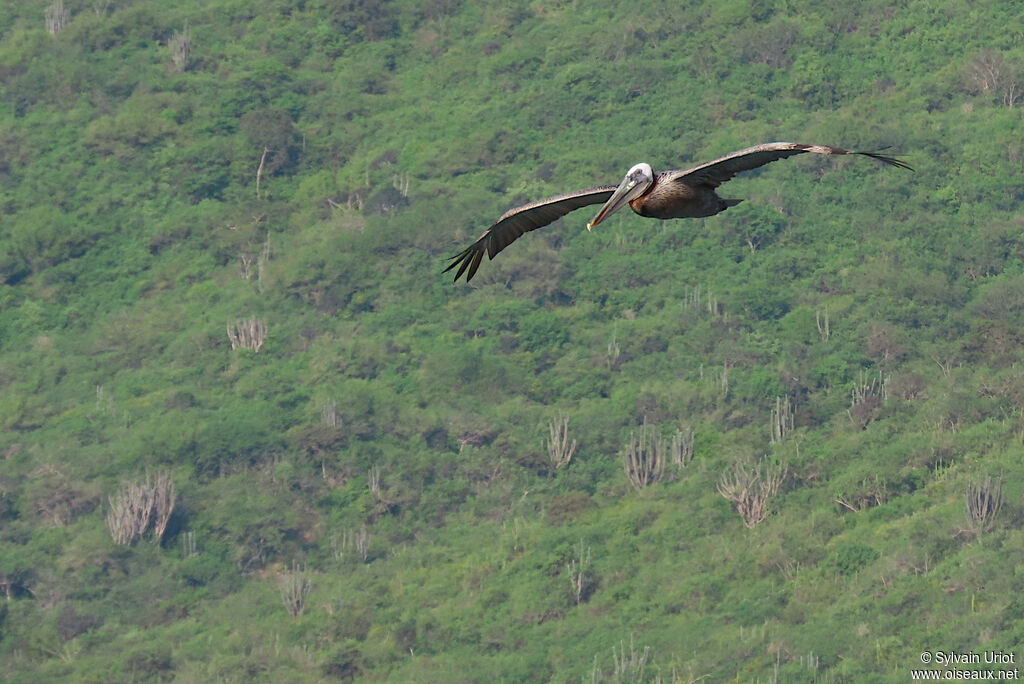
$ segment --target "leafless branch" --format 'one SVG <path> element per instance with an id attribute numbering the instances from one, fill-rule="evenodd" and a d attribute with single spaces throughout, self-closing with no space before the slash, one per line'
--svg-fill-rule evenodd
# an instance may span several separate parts
<path id="1" fill-rule="evenodd" d="M 296 617 L 304 611 L 305 601 L 312 589 L 312 582 L 305 569 L 293 561 L 291 570 L 283 573 L 280 579 L 280 587 L 282 599 L 287 611 L 292 617 Z"/>
<path id="2" fill-rule="evenodd" d="M 816 325 L 820 336 L 823 341 L 828 341 L 831 333 L 830 326 L 830 319 L 827 305 L 822 312 L 822 310 L 816 310 L 815 314 L 816 318 Z"/>
<path id="3" fill-rule="evenodd" d="M 175 31 L 167 43 L 171 51 L 171 57 L 176 69 L 180 72 L 184 72 L 187 68 L 190 60 L 192 48 L 191 33 L 187 22 L 181 32 Z"/>
<path id="4" fill-rule="evenodd" d="M 637 489 L 641 489 L 660 480 L 664 472 L 665 462 L 664 448 L 662 440 L 653 426 L 648 426 L 645 419 L 638 438 L 631 432 L 630 441 L 624 456 L 623 463 L 625 472 L 632 485 Z"/>
<path id="5" fill-rule="evenodd" d="M 256 193 L 257 199 L 261 199 L 260 187 L 262 175 L 265 165 L 266 158 L 270 150 L 265 145 L 256 174 Z"/>
<path id="6" fill-rule="evenodd" d="M 613 332 L 612 338 L 607 347 L 606 362 L 609 370 L 617 370 L 620 364 L 621 348 L 617 340 L 616 334 Z"/>
<path id="7" fill-rule="evenodd" d="M 677 429 L 672 439 L 670 447 L 670 451 L 672 463 L 677 466 L 677 471 L 685 468 L 693 458 L 694 448 L 694 431 L 688 427 L 681 429 Z"/>
<path id="8" fill-rule="evenodd" d="M 568 437 L 568 430 L 569 416 L 562 416 L 557 419 L 549 421 L 549 430 L 550 438 L 547 445 L 550 460 L 555 470 L 559 470 L 568 465 L 574 454 L 578 443 L 574 438 L 570 443 Z"/>
<path id="9" fill-rule="evenodd" d="M 777 397 L 775 408 L 771 410 L 770 421 L 771 436 L 770 441 L 773 444 L 781 443 L 787 434 L 793 429 L 794 425 L 793 409 L 789 400 L 788 395 L 784 397 Z"/>
<path id="10" fill-rule="evenodd" d="M 341 424 L 341 416 L 338 411 L 337 402 L 333 399 L 327 402 L 321 412 L 321 422 L 332 427 L 339 427 Z"/>
<path id="11" fill-rule="evenodd" d="M 65 8 L 63 0 L 56 0 L 51 4 L 46 7 L 44 12 L 46 31 L 52 35 L 56 35 L 67 26 L 70 20 L 70 12 Z"/>
<path id="12" fill-rule="evenodd" d="M 165 532 L 175 505 L 176 494 L 174 485 L 168 473 L 161 472 L 156 475 L 152 488 L 153 512 L 153 531 L 157 539 L 161 539 Z M 147 485 L 149 485 L 149 478 L 147 477 Z"/>
<path id="13" fill-rule="evenodd" d="M 576 604 L 579 605 L 583 600 L 589 587 L 589 579 L 587 571 L 589 567 L 591 559 L 591 550 L 589 546 L 584 549 L 583 541 L 581 537 L 576 557 L 567 564 L 566 569 L 572 589 Z"/>
<path id="14" fill-rule="evenodd" d="M 752 528 L 765 519 L 769 500 L 776 494 L 786 475 L 786 466 L 762 468 L 762 462 L 752 467 L 749 463 L 737 462 L 722 475 L 717 486 L 719 493 L 734 504 L 744 521 L 745 527 Z"/>
<path id="15" fill-rule="evenodd" d="M 1024 97 L 1024 72 L 1019 65 L 1012 62 L 1003 55 L 990 49 L 986 49 L 972 59 L 966 66 L 965 73 L 968 89 L 976 93 L 991 93 L 997 96 L 1004 106 L 1012 108 Z"/>
<path id="16" fill-rule="evenodd" d="M 263 320 L 255 317 L 246 320 L 241 320 L 227 324 L 227 333 L 233 350 L 242 348 L 251 349 L 257 352 L 262 348 L 267 334 L 267 326 Z"/>
<path id="17" fill-rule="evenodd" d="M 968 485 L 965 496 L 968 519 L 977 536 L 992 529 L 995 519 L 1003 503 L 1003 498 L 1000 479 L 994 480 L 987 474 L 982 482 L 971 481 Z"/>
<path id="18" fill-rule="evenodd" d="M 375 465 L 370 468 L 368 475 L 368 486 L 371 493 L 374 497 L 376 501 L 375 511 L 378 515 L 390 512 L 399 502 L 386 497 L 381 487 L 380 468 Z"/>
<path id="19" fill-rule="evenodd" d="M 110 508 L 106 518 L 107 525 L 115 544 L 131 544 L 142 537 L 151 527 L 155 536 L 159 541 L 165 532 L 175 505 L 175 492 L 173 483 L 168 473 L 158 473 L 154 482 L 149 475 L 144 482 L 124 482 L 115 496 L 109 497 Z"/>
<path id="20" fill-rule="evenodd" d="M 115 543 L 125 545 L 130 544 L 142 537 L 149 524 L 149 519 L 151 511 L 151 503 L 148 490 L 137 483 L 131 483 L 123 486 L 117 495 L 109 498 L 110 508 L 106 519 L 109 530 Z"/>

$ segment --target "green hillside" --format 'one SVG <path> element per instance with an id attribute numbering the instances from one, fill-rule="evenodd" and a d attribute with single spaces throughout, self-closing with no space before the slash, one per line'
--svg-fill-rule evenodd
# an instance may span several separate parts
<path id="1" fill-rule="evenodd" d="M 1024 654 L 1024 212 L 1024 12 L 1005 0 L 962 3 L 745 0 L 666 2 L 327 0 L 67 0 L 67 4 L 10 0 L 0 5 L 0 680 L 15 682 L 906 682 L 925 654 Z M 915 174 L 862 158 L 804 155 L 740 176 L 720 190 L 745 202 L 709 220 L 654 221 L 623 210 L 588 233 L 589 208 L 522 238 L 463 285 L 441 269 L 511 205 L 620 179 L 634 162 L 679 169 L 771 139 L 883 150 L 908 162 Z"/>

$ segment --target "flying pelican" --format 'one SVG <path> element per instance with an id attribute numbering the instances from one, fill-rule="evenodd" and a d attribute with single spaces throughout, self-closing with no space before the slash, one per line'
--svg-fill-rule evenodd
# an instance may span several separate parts
<path id="1" fill-rule="evenodd" d="M 491 259 L 526 232 L 545 226 L 570 212 L 585 206 L 604 203 L 598 213 L 587 225 L 588 231 L 627 204 L 640 216 L 662 219 L 708 217 L 721 212 L 743 200 L 720 198 L 714 190 L 738 173 L 756 168 L 777 160 L 804 153 L 832 155 L 863 155 L 897 167 L 913 170 L 909 165 L 897 159 L 874 152 L 854 151 L 828 146 L 786 142 L 771 142 L 743 149 L 687 170 L 671 170 L 655 175 L 649 163 L 639 163 L 632 167 L 619 185 L 598 186 L 555 196 L 508 210 L 474 243 L 454 257 L 445 272 L 458 267 L 454 280 L 466 273 L 467 283 L 476 274 L 485 253 Z"/>

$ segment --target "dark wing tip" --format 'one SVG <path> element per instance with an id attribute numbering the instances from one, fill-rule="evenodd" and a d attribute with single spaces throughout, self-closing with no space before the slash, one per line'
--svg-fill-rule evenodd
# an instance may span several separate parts
<path id="1" fill-rule="evenodd" d="M 858 154 L 869 157 L 890 165 L 900 168 L 906 169 L 913 172 L 914 170 L 911 166 L 899 159 L 886 155 L 881 154 L 877 152 L 858 152 Z"/>
<path id="2" fill-rule="evenodd" d="M 458 254 L 451 257 L 452 263 L 441 272 L 445 273 L 457 267 L 458 268 L 452 282 L 457 282 L 462 275 L 468 271 L 466 278 L 467 283 L 472 279 L 478 269 L 484 253 L 484 247 L 478 243 L 475 243 Z"/>

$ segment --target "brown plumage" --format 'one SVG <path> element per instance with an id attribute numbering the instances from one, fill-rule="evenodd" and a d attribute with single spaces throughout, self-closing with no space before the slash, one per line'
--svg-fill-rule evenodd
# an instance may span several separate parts
<path id="1" fill-rule="evenodd" d="M 641 163 L 633 166 L 618 186 L 600 186 L 556 196 L 509 210 L 474 243 L 453 258 L 445 272 L 457 267 L 455 281 L 465 273 L 467 283 L 476 274 L 485 252 L 490 259 L 526 232 L 542 227 L 572 211 L 585 206 L 603 203 L 603 207 L 587 226 L 588 230 L 628 203 L 634 212 L 642 216 L 662 219 L 706 217 L 719 213 L 741 201 L 736 199 L 723 199 L 716 194 L 715 189 L 738 173 L 756 168 L 777 160 L 804 153 L 836 155 L 863 155 L 897 167 L 912 170 L 910 166 L 898 159 L 874 152 L 852 151 L 836 147 L 784 142 L 773 142 L 747 148 L 690 169 L 662 172 L 655 176 L 649 164 Z"/>

